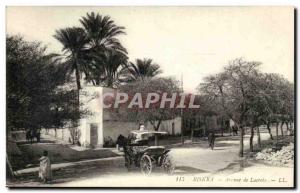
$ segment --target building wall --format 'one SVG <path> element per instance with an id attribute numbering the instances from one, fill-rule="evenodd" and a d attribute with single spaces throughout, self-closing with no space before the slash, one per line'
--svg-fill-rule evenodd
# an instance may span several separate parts
<path id="1" fill-rule="evenodd" d="M 102 102 L 103 93 L 104 94 L 109 92 L 113 94 L 117 90 L 109 88 L 90 86 L 85 85 L 80 93 L 80 101 L 81 105 L 80 107 L 82 111 L 86 111 L 88 114 L 81 118 L 79 127 L 80 133 L 79 141 L 82 146 L 91 147 L 102 147 L 104 143 L 104 139 L 108 137 L 112 138 L 113 142 L 117 140 L 117 138 L 120 134 L 127 137 L 130 131 L 139 129 L 139 125 L 135 122 L 123 121 L 112 112 L 113 111 L 103 109 Z M 162 121 L 159 130 L 162 131 L 166 131 L 169 135 L 176 134 L 181 134 L 181 117 L 174 118 L 176 119 Z M 66 129 L 57 129 L 56 138 L 68 142 L 70 142 L 71 135 L 69 129 L 65 128 Z M 91 135 L 91 124 L 96 125 L 97 127 L 97 144 L 92 144 L 92 139 L 94 135 Z M 145 123 L 145 129 L 149 130 L 153 130 L 153 126 L 149 123 Z M 54 129 L 49 129 L 48 134 L 55 137 L 55 133 Z M 174 129 L 172 129 L 172 125 L 174 122 Z"/>
<path id="2" fill-rule="evenodd" d="M 221 126 L 219 125 L 218 124 L 217 119 L 218 117 L 214 115 L 212 116 L 207 117 L 207 121 L 206 119 L 207 123 L 208 129 L 213 130 L 215 130 L 219 128 Z"/>
<path id="3" fill-rule="evenodd" d="M 130 131 L 139 129 L 139 124 L 135 122 L 131 122 L 112 120 L 104 120 L 102 125 L 103 131 L 103 137 L 101 141 L 103 141 L 103 143 L 98 146 L 102 146 L 105 138 L 110 137 L 115 142 L 120 134 L 126 137 L 129 135 Z M 167 133 L 171 135 L 173 134 L 177 135 L 181 133 L 181 118 L 179 117 L 174 118 L 176 119 L 162 121 L 162 122 L 159 129 L 161 131 L 166 131 Z M 86 119 L 82 119 L 81 121 L 81 125 L 80 129 L 82 133 L 81 132 L 80 143 L 84 146 L 90 147 L 90 126 L 91 125 L 87 124 Z M 69 128 L 66 128 L 62 129 L 57 129 L 56 137 L 58 140 L 62 140 L 66 142 L 70 142 L 71 135 L 70 132 Z M 55 130 L 53 129 L 48 129 L 48 133 L 44 128 L 41 132 L 54 137 L 55 137 Z M 148 130 L 153 130 L 153 126 L 149 123 L 145 123 L 145 129 Z M 174 123 L 174 133 L 172 133 L 172 123 Z M 82 126 L 85 125 L 85 127 Z"/>
<path id="4" fill-rule="evenodd" d="M 137 130 L 139 125 L 136 123 L 132 122 L 118 121 L 111 120 L 107 120 L 103 122 L 103 134 L 104 138 L 110 137 L 114 141 L 116 141 L 119 135 L 123 135 L 123 136 L 127 137 L 131 130 Z"/>
<path id="5" fill-rule="evenodd" d="M 82 146 L 90 147 L 88 146 L 97 147 L 102 147 L 103 145 L 103 111 L 101 98 L 103 91 L 103 87 L 90 86 L 86 86 L 81 90 L 80 95 L 80 99 L 81 107 L 80 105 L 81 110 L 87 112 L 87 113 L 80 121 L 80 125 L 79 127 L 81 135 L 80 136 L 80 142 Z M 96 138 L 97 138 L 96 142 L 92 143 L 91 139 L 92 139 L 91 127 L 92 123 L 97 129 L 95 132 Z"/>
<path id="6" fill-rule="evenodd" d="M 171 134 L 176 135 L 181 134 L 181 117 L 177 117 L 175 118 L 170 120 L 166 120 L 162 122 L 160 127 L 160 131 L 166 131 L 168 134 L 173 135 Z M 172 131 L 172 123 L 174 123 L 174 131 Z"/>
<path id="7" fill-rule="evenodd" d="M 103 137 L 105 138 L 109 137 L 114 141 L 116 141 L 118 136 L 121 135 L 127 137 L 130 132 L 130 131 L 139 129 L 139 125 L 137 122 L 121 121 L 119 117 L 112 111 L 109 109 L 104 109 L 103 112 Z M 181 133 L 181 119 L 182 118 L 178 117 L 173 120 L 166 120 L 161 123 L 159 131 L 165 131 L 169 134 L 179 134 Z M 103 88 L 102 94 L 109 93 L 113 93 L 118 92 L 116 91 L 118 90 L 104 87 Z M 149 123 L 145 123 L 145 129 L 148 130 L 153 130 L 153 126 Z M 174 121 L 174 132 L 172 133 L 172 124 Z"/>
<path id="8" fill-rule="evenodd" d="M 190 135 L 192 131 L 193 128 L 194 132 L 194 135 L 199 136 L 203 136 L 207 135 L 210 130 L 213 130 L 217 132 L 221 131 L 227 128 L 225 126 L 227 120 L 229 123 L 229 120 L 222 119 L 222 117 L 220 116 L 212 115 L 208 116 L 198 115 L 194 115 L 193 117 L 189 117 L 185 116 L 183 120 L 184 131 L 184 135 Z M 223 124 L 222 126 L 222 122 L 223 120 Z"/>

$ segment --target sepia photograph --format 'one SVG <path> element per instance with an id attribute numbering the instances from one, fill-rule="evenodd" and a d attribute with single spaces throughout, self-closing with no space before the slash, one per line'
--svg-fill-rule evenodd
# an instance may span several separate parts
<path id="1" fill-rule="evenodd" d="M 104 188 L 295 188 L 295 132 L 296 128 L 295 89 L 295 7 L 290 6 L 64 6 L 5 6 L 6 24 L 6 136 L 6 186 L 10 188 L 64 188 L 89 187 Z"/>

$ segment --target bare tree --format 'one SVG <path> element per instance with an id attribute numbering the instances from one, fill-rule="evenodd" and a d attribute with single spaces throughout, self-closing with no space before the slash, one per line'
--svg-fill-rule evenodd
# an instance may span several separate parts
<path id="1" fill-rule="evenodd" d="M 257 68 L 260 64 L 260 62 L 251 61 L 249 62 L 239 58 L 232 61 L 230 61 L 228 66 L 226 66 L 223 72 L 217 75 L 206 78 L 204 83 L 200 84 L 199 88 L 200 92 L 207 95 L 217 101 L 222 108 L 224 114 L 226 114 L 228 118 L 232 119 L 240 130 L 240 145 L 239 156 L 243 157 L 244 143 L 244 126 L 246 121 L 247 113 L 249 110 L 251 105 L 249 102 L 249 95 L 253 95 L 251 86 L 253 78 L 257 76 L 258 73 Z"/>

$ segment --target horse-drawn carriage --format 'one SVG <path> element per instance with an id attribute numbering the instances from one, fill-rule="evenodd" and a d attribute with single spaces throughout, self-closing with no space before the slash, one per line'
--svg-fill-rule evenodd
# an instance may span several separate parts
<path id="1" fill-rule="evenodd" d="M 169 153 L 171 151 L 163 146 L 149 146 L 149 138 L 154 135 L 161 135 L 166 134 L 166 132 L 146 131 L 135 130 L 131 132 L 126 144 L 124 147 L 125 165 L 129 171 L 130 171 L 136 168 L 140 168 L 141 172 L 144 174 L 149 174 L 153 171 L 155 167 L 162 167 L 165 172 L 169 174 L 172 174 L 174 170 L 174 164 Z"/>

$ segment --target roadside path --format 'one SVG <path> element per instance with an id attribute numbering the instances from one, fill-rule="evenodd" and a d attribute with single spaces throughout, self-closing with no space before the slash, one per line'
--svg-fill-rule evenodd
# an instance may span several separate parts
<path id="1" fill-rule="evenodd" d="M 103 158 L 97 159 L 85 160 L 81 161 L 65 163 L 53 164 L 51 164 L 51 169 L 53 170 L 57 170 L 62 168 L 76 166 L 80 165 L 93 164 L 91 163 L 98 164 L 104 164 L 107 162 L 114 162 L 123 160 L 123 157 L 120 156 L 118 157 Z M 39 167 L 36 167 L 32 168 L 28 168 L 15 171 L 15 174 L 18 175 L 26 174 L 31 173 L 35 173 L 39 171 Z"/>

